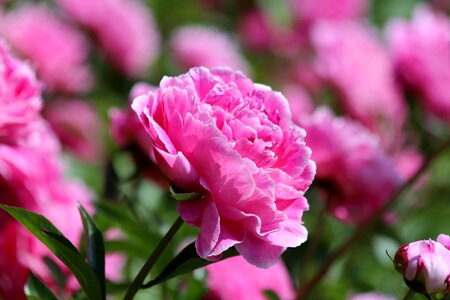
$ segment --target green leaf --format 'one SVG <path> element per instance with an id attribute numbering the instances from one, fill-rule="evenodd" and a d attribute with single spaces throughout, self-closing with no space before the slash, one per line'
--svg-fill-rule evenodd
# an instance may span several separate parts
<path id="1" fill-rule="evenodd" d="M 43 299 L 48 300 L 57 300 L 57 298 L 46 285 L 39 280 L 31 271 L 29 274 L 28 280 L 24 288 L 25 295 L 27 296 L 27 299 L 32 300 L 39 300 Z"/>
<path id="2" fill-rule="evenodd" d="M 90 216 L 86 211 L 80 203 L 78 207 L 82 219 L 84 230 L 86 236 L 87 256 L 88 263 L 94 271 L 100 284 L 101 289 L 102 293 L 102 299 L 106 299 L 105 280 L 105 249 L 104 244 L 103 237 L 101 233 L 95 224 Z"/>
<path id="3" fill-rule="evenodd" d="M 94 272 L 79 253 L 70 241 L 66 239 L 60 231 L 47 219 L 43 216 L 21 208 L 3 205 L 0 206 L 3 209 L 23 225 L 37 238 L 69 268 L 77 279 L 89 300 L 97 300 L 102 299 L 102 295 L 100 285 Z"/>
<path id="4" fill-rule="evenodd" d="M 187 273 L 206 266 L 217 261 L 209 261 L 202 258 L 198 256 L 195 246 L 195 243 L 193 242 L 186 247 L 174 258 L 172 260 L 155 279 L 145 284 L 145 288 L 149 288 L 153 286 L 166 281 L 170 279 L 179 275 Z M 234 256 L 238 255 L 238 253 L 234 247 L 223 253 L 221 260 Z"/>
<path id="5" fill-rule="evenodd" d="M 172 186 L 169 187 L 171 197 L 179 201 L 190 200 L 199 199 L 203 197 L 203 195 L 204 194 L 195 192 L 185 193 L 179 193 L 175 192 Z"/>

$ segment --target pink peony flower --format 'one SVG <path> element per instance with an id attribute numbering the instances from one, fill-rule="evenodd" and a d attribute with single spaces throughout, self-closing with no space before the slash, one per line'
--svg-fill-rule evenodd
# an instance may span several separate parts
<path id="1" fill-rule="evenodd" d="M 393 193 L 400 185 L 402 181 L 394 166 L 382 149 L 376 136 L 359 124 L 344 118 L 335 118 L 327 108 L 319 108 L 309 117 L 305 116 L 299 124 L 308 132 L 305 140 L 312 150 L 312 159 L 317 163 L 317 180 L 321 181 L 330 187 L 330 194 L 328 198 L 328 209 L 337 219 L 349 223 L 362 223 L 368 219 L 389 200 Z"/>
<path id="2" fill-rule="evenodd" d="M 437 299 L 441 299 L 450 293 L 450 236 L 442 234 L 438 236 L 437 241 L 429 240 L 423 240 L 403 245 L 397 252 L 394 258 L 394 265 L 398 272 L 402 274 L 406 283 L 410 288 L 419 293 L 436 296 Z"/>
<path id="3" fill-rule="evenodd" d="M 396 298 L 391 296 L 389 296 L 376 292 L 367 292 L 369 293 L 365 293 L 357 294 L 353 295 L 347 298 L 347 300 L 396 300 Z"/>
<path id="4" fill-rule="evenodd" d="M 40 94 L 40 86 L 35 77 L 34 73 L 28 65 L 14 58 L 10 53 L 8 48 L 4 42 L 0 40 L 0 128 L 0 140 L 7 135 L 6 130 L 12 130 L 16 126 L 26 124 L 35 119 L 42 105 L 42 100 Z"/>
<path id="5" fill-rule="evenodd" d="M 159 36 L 150 8 L 137 0 L 102 0 L 90 1 L 68 0 L 58 0 L 57 3 L 73 20 L 92 32 L 109 60 L 113 62 L 118 69 L 125 74 L 132 77 L 139 77 L 143 75 L 157 57 L 159 50 Z"/>
<path id="6" fill-rule="evenodd" d="M 239 52 L 238 44 L 229 37 L 226 33 L 212 27 L 192 26 L 189 26 L 180 28 L 174 32 L 171 38 L 170 45 L 175 58 L 179 65 L 185 70 L 198 66 L 212 67 L 225 66 L 248 73 L 249 67 Z"/>
<path id="7" fill-rule="evenodd" d="M 198 254 L 203 258 L 214 259 L 233 245 L 247 261 L 259 267 L 268 267 L 276 262 L 281 253 L 288 247 L 296 247 L 305 241 L 307 232 L 301 221 L 302 214 L 308 207 L 304 194 L 313 179 L 316 165 L 310 159 L 310 150 L 304 143 L 305 131 L 293 124 L 287 100 L 279 93 L 273 91 L 267 86 L 255 84 L 241 73 L 227 68 L 193 68 L 186 74 L 176 77 L 164 77 L 158 90 L 139 97 L 134 100 L 132 107 L 137 112 L 153 143 L 150 155 L 152 159 L 175 186 L 183 191 L 204 193 L 201 199 L 187 200 L 179 203 L 178 210 L 181 216 L 187 223 L 201 228 L 196 244 Z"/>
<path id="8" fill-rule="evenodd" d="M 358 120 L 381 136 L 383 145 L 392 145 L 398 137 L 399 132 L 406 121 L 406 115 L 407 111 L 395 82 L 393 69 L 387 52 L 371 29 L 356 23 L 346 22 L 322 22 L 312 29 L 312 39 L 316 54 L 316 68 L 321 77 L 337 89 L 341 96 L 341 102 L 349 115 Z"/>
<path id="9" fill-rule="evenodd" d="M 64 176 L 64 167 L 60 159 L 60 146 L 54 134 L 38 113 L 41 103 L 40 97 L 33 74 L 27 67 L 9 56 L 3 45 L 0 45 L 0 98 L 6 110 L 1 109 L 0 142 L 0 203 L 10 205 L 22 207 L 44 215 L 58 227 L 74 244 L 78 244 L 82 230 L 82 223 L 77 210 L 77 202 L 83 204 L 88 210 L 93 211 L 90 202 L 92 196 L 85 186 L 78 182 L 71 180 L 67 180 Z M 2 211 L 0 215 L 0 243 L 2 254 L 0 260 L 0 299 L 25 299 L 23 289 L 29 269 L 42 279 L 48 284 L 55 285 L 49 270 L 42 259 L 47 256 L 56 259 L 44 245 L 39 242 L 24 228 Z M 67 285 L 67 290 L 73 290 L 74 286 Z M 59 263 L 62 270 L 68 272 L 63 265 Z M 17 102 L 17 109 L 12 109 L 13 104 Z"/>
<path id="10" fill-rule="evenodd" d="M 44 108 L 43 115 L 50 124 L 53 130 L 56 134 L 64 147 L 65 147 L 77 157 L 88 162 L 95 162 L 99 160 L 102 152 L 100 141 L 100 137 L 101 123 L 93 107 L 85 101 L 79 100 L 60 100 L 51 103 Z"/>
<path id="11" fill-rule="evenodd" d="M 288 272 L 282 261 L 277 261 L 274 265 L 267 269 L 260 269 L 248 263 L 241 256 L 237 256 L 209 265 L 205 268 L 208 275 L 207 280 L 207 285 L 211 292 L 210 297 L 215 299 L 228 300 L 244 300 L 248 299 L 257 300 L 263 300 L 267 299 L 264 293 L 266 291 L 271 291 L 275 293 L 280 300 L 289 300 L 294 299 L 295 294 L 293 286 Z"/>
<path id="12" fill-rule="evenodd" d="M 65 92 L 86 92 L 92 87 L 93 81 L 93 76 L 87 64 L 88 49 L 88 45 L 83 35 L 70 25 L 55 15 L 46 5 L 28 4 L 20 7 L 10 12 L 3 16 L 0 22 L 0 34 L 5 37 L 12 47 L 28 59 L 36 66 L 39 77 L 44 81 L 49 89 Z"/>
<path id="13" fill-rule="evenodd" d="M 296 18 L 301 23 L 311 24 L 321 20 L 333 20 L 356 19 L 361 19 L 367 10 L 369 2 L 368 0 L 347 0 L 343 1 L 323 0 L 290 0 L 291 7 Z"/>
<path id="14" fill-rule="evenodd" d="M 448 91 L 448 84 L 450 81 L 450 60 L 442 58 L 450 58 L 450 21 L 447 16 L 441 13 L 434 12 L 429 8 L 425 6 L 419 6 L 414 13 L 413 19 L 409 23 L 405 21 L 399 20 L 392 21 L 387 28 L 387 34 L 394 62 L 398 72 L 405 83 L 411 88 L 420 94 L 420 99 L 428 110 L 450 123 L 450 94 Z"/>

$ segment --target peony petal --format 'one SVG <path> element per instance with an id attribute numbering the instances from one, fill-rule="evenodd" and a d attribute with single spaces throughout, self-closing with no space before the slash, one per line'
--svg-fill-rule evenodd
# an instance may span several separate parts
<path id="1" fill-rule="evenodd" d="M 236 248 L 241 255 L 250 263 L 258 267 L 263 268 L 267 268 L 271 266 L 277 262 L 281 254 L 285 249 L 284 247 L 277 246 L 269 244 L 265 241 L 255 237 L 249 234 L 242 243 L 236 245 Z"/>

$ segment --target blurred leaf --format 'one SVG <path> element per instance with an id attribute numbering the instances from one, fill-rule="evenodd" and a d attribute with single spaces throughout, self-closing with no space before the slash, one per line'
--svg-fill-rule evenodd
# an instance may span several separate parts
<path id="1" fill-rule="evenodd" d="M 264 290 L 264 294 L 267 300 L 280 300 L 280 299 L 277 294 L 273 291 L 271 290 Z"/>
<path id="2" fill-rule="evenodd" d="M 174 190 L 172 186 L 170 186 L 170 194 L 172 198 L 179 201 L 188 200 L 199 199 L 204 195 L 201 193 L 194 192 L 186 193 L 178 193 Z"/>
<path id="3" fill-rule="evenodd" d="M 83 223 L 84 231 L 87 238 L 87 242 L 86 246 L 87 252 L 87 257 L 88 263 L 94 271 L 99 281 L 102 292 L 102 299 L 106 299 L 105 280 L 105 250 L 103 238 L 101 233 L 98 229 L 90 216 L 86 211 L 81 204 L 78 207 Z"/>
<path id="4" fill-rule="evenodd" d="M 42 299 L 49 300 L 57 300 L 57 298 L 46 285 L 39 280 L 32 272 L 30 272 L 28 278 L 28 280 L 24 288 L 25 295 L 27 296 L 27 299 L 32 300 L 38 300 Z"/>
<path id="5" fill-rule="evenodd" d="M 202 258 L 198 256 L 195 246 L 195 241 L 186 247 L 174 258 L 172 260 L 155 279 L 146 284 L 146 288 L 148 288 L 168 280 L 179 275 L 187 273 L 206 266 L 217 261 L 209 261 Z M 234 256 L 239 255 L 235 248 L 231 248 L 223 253 L 221 260 Z"/>
<path id="6" fill-rule="evenodd" d="M 101 295 L 102 295 L 100 286 L 95 274 L 93 271 L 70 241 L 64 237 L 62 233 L 47 219 L 41 215 L 35 213 L 21 208 L 13 207 L 4 205 L 0 205 L 1 209 L 2 208 L 23 225 L 37 238 L 69 268 L 77 279 L 88 298 L 93 300 L 102 299 Z"/>
<path id="7" fill-rule="evenodd" d="M 44 256 L 43 260 L 47 267 L 50 271 L 52 275 L 52 277 L 60 290 L 63 290 L 66 284 L 67 278 L 66 274 L 63 273 L 63 272 L 58 265 L 53 259 L 48 256 Z"/>

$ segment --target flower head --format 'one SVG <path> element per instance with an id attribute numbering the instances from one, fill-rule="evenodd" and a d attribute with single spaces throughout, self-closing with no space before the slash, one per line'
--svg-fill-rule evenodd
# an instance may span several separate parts
<path id="1" fill-rule="evenodd" d="M 450 80 L 450 61 L 447 59 L 450 55 L 450 20 L 446 15 L 435 12 L 430 8 L 425 6 L 419 6 L 414 13 L 413 19 L 409 22 L 401 20 L 392 21 L 388 26 L 387 33 L 393 59 L 397 70 L 404 83 L 415 91 L 419 92 L 421 100 L 426 108 L 434 114 L 450 123 L 450 93 L 448 93 L 448 83 Z"/>
<path id="2" fill-rule="evenodd" d="M 137 112 L 153 143 L 150 155 L 173 184 L 185 191 L 202 193 L 204 198 L 182 201 L 177 208 L 181 217 L 190 224 L 201 228 L 196 244 L 197 252 L 202 258 L 214 259 L 233 245 L 249 263 L 262 267 L 267 267 L 275 263 L 286 247 L 296 247 L 306 240 L 307 233 L 301 222 L 302 213 L 309 208 L 304 195 L 315 174 L 315 164 L 310 159 L 311 152 L 304 142 L 305 131 L 292 123 L 288 103 L 281 93 L 272 91 L 270 87 L 254 83 L 241 73 L 227 68 L 192 68 L 187 74 L 176 77 L 164 77 L 158 90 L 139 97 L 134 100 L 132 107 Z"/>
<path id="3" fill-rule="evenodd" d="M 367 27 L 355 22 L 322 22 L 314 27 L 311 34 L 316 55 L 315 63 L 317 71 L 323 79 L 331 84 L 338 92 L 340 100 L 345 112 L 355 119 L 359 121 L 382 137 L 383 144 L 393 144 L 406 121 L 407 110 L 395 81 L 394 72 L 388 53 L 384 48 L 374 31 Z M 362 71 L 365 76 L 360 76 Z"/>
<path id="4" fill-rule="evenodd" d="M 63 145 L 65 147 L 77 157 L 91 163 L 99 160 L 101 153 L 101 146 L 99 141 L 100 133 L 100 121 L 93 107 L 85 101 L 73 99 L 62 99 L 51 103 L 44 108 L 43 115 L 49 123 Z"/>
<path id="5" fill-rule="evenodd" d="M 322 107 L 317 109 L 311 116 L 304 116 L 298 123 L 307 130 L 306 141 L 313 151 L 312 158 L 318 166 L 317 179 L 330 186 L 330 192 L 328 208 L 333 215 L 340 220 L 349 223 L 361 223 L 368 219 L 387 202 L 402 182 L 402 178 L 398 174 L 395 167 L 380 146 L 378 138 L 366 128 L 358 123 L 343 117 L 337 118 L 326 108 Z"/>
<path id="6" fill-rule="evenodd" d="M 90 1 L 68 0 L 57 0 L 58 5 L 76 22 L 83 26 L 93 34 L 109 60 L 122 72 L 127 75 L 133 77 L 139 77 L 144 74 L 156 58 L 159 52 L 159 35 L 151 12 L 148 7 L 138 0 L 102 0 Z"/>
<path id="7" fill-rule="evenodd" d="M 39 78 L 45 83 L 48 89 L 66 92 L 85 92 L 91 88 L 93 83 L 93 76 L 90 69 L 87 64 L 88 48 L 88 44 L 84 36 L 68 23 L 60 18 L 44 5 L 32 4 L 28 4 L 17 8 L 3 16 L 0 22 L 0 32 L 17 52 L 21 53 L 25 57 L 33 63 L 36 67 Z"/>
<path id="8" fill-rule="evenodd" d="M 441 299 L 450 293 L 450 237 L 442 234 L 438 236 L 437 241 L 429 240 L 423 240 L 404 245 L 398 250 L 394 258 L 394 264 L 397 271 L 402 274 L 407 285 L 416 292 L 429 295 L 437 299 Z"/>

